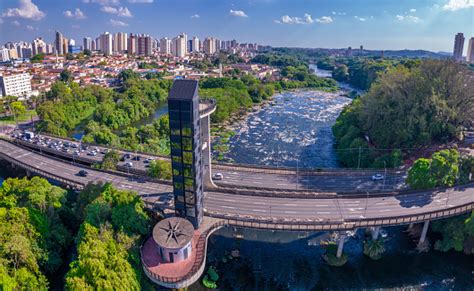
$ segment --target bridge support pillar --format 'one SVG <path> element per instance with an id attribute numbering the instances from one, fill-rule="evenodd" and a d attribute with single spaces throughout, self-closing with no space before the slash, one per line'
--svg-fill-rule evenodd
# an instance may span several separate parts
<path id="1" fill-rule="evenodd" d="M 341 234 L 339 238 L 338 247 L 336 255 L 337 258 L 340 258 L 341 257 L 343 252 L 343 248 L 346 236 L 345 234 Z"/>
<path id="2" fill-rule="evenodd" d="M 201 130 L 202 152 L 202 159 L 204 171 L 203 180 L 205 186 L 212 188 L 216 187 L 212 180 L 211 157 L 211 152 L 210 129 L 210 115 L 206 115 L 200 119 L 201 125 Z"/>
<path id="3" fill-rule="evenodd" d="M 31 177 L 31 172 L 28 170 L 26 170 L 26 173 L 27 177 Z"/>
<path id="4" fill-rule="evenodd" d="M 382 227 L 378 226 L 377 227 L 373 227 L 372 230 L 372 240 L 377 240 L 379 235 L 380 229 Z"/>
<path id="5" fill-rule="evenodd" d="M 418 245 L 420 245 L 424 243 L 426 238 L 427 232 L 429 227 L 429 223 L 430 221 L 428 220 L 424 222 L 422 231 Z"/>

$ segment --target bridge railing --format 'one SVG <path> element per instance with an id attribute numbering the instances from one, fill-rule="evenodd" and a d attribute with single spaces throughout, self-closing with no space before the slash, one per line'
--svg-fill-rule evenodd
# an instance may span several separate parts
<path id="1" fill-rule="evenodd" d="M 199 111 L 200 115 L 204 115 L 208 114 L 214 110 L 215 110 L 217 104 L 215 99 L 209 98 L 211 99 L 200 99 L 200 104 L 205 104 L 206 106 L 206 108 L 202 110 Z"/>
<path id="2" fill-rule="evenodd" d="M 150 277 L 158 281 L 166 283 L 177 283 L 185 281 L 198 274 L 200 270 L 204 268 L 207 251 L 207 242 L 210 235 L 216 230 L 227 224 L 226 222 L 221 220 L 213 224 L 204 232 L 200 235 L 194 250 L 192 250 L 196 252 L 195 259 L 191 268 L 189 272 L 185 276 L 175 277 L 161 276 L 153 272 L 150 268 L 145 262 L 143 258 L 143 253 L 140 247 L 141 261 L 142 265 L 145 273 Z"/>
<path id="3" fill-rule="evenodd" d="M 226 220 L 228 225 L 245 227 L 262 229 L 310 231 L 315 230 L 348 230 L 360 227 L 379 226 L 385 226 L 402 225 L 446 218 L 459 215 L 474 210 L 474 202 L 470 202 L 462 205 L 419 214 L 411 214 L 379 218 L 370 218 L 364 219 L 346 218 L 342 217 L 338 220 L 332 219 L 291 219 L 268 217 L 254 217 L 246 215 L 241 215 L 237 216 L 229 214 L 224 214 L 217 212 L 205 211 L 206 215 L 212 217 Z"/>
<path id="4" fill-rule="evenodd" d="M 15 159 L 3 153 L 0 153 L 0 158 L 9 162 L 24 169 L 24 170 L 32 172 L 44 177 L 52 179 L 60 183 L 61 184 L 72 187 L 78 190 L 84 189 L 85 185 L 85 184 L 75 181 L 74 180 L 62 177 L 47 172 L 23 162 Z"/>

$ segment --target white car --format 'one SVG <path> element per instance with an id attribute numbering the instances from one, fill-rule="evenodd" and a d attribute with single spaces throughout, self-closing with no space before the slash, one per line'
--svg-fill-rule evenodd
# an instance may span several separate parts
<path id="1" fill-rule="evenodd" d="M 213 180 L 223 180 L 224 177 L 223 177 L 222 173 L 215 173 L 213 176 Z"/>
<path id="2" fill-rule="evenodd" d="M 125 166 L 130 168 L 133 167 L 133 163 L 132 162 L 128 162 L 124 164 L 126 165 Z"/>
<path id="3" fill-rule="evenodd" d="M 371 177 L 372 181 L 379 181 L 384 179 L 385 178 L 384 175 L 380 174 L 376 174 Z"/>

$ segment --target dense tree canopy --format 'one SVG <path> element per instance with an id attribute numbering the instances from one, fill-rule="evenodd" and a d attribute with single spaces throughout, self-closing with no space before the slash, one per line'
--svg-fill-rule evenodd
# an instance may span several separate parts
<path id="1" fill-rule="evenodd" d="M 471 123 L 474 118 L 474 93 L 473 72 L 461 65 L 451 61 L 424 60 L 420 65 L 409 68 L 402 66 L 393 67 L 382 73 L 366 95 L 354 102 L 342 112 L 333 128 L 339 152 L 347 152 L 339 157 L 345 165 L 354 166 L 353 156 L 359 154 L 358 148 L 370 148 L 365 164 L 372 165 L 377 156 L 384 155 L 391 152 L 384 150 L 378 151 L 377 149 L 400 149 L 432 144 L 434 142 L 445 142 L 457 137 L 463 126 Z"/>
<path id="2" fill-rule="evenodd" d="M 66 276 L 66 290 L 140 290 L 143 277 L 139 257 L 139 250 L 140 238 L 149 232 L 149 220 L 143 209 L 143 202 L 140 197 L 131 192 L 117 190 L 107 183 L 104 187 L 92 190 L 101 193 L 91 196 L 96 198 L 84 208 L 84 220 L 77 238 L 77 259 L 72 262 L 69 271 Z"/>
<path id="3" fill-rule="evenodd" d="M 50 184 L 44 179 L 35 176 L 31 180 L 23 179 L 6 179 L 0 189 L 0 277 L 1 275 L 0 286 L 3 290 L 21 289 L 30 290 L 46 290 L 49 284 L 45 275 L 55 273 L 63 262 L 63 253 L 71 240 L 71 235 L 69 231 L 64 225 L 61 218 L 64 212 L 63 208 L 66 198 L 66 191 Z"/>

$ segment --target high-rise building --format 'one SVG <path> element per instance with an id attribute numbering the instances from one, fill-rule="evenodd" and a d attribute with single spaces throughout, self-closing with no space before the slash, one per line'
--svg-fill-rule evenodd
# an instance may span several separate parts
<path id="1" fill-rule="evenodd" d="M 90 37 L 84 37 L 83 42 L 83 48 L 84 50 L 88 50 L 92 51 L 93 50 L 92 47 L 92 38 Z"/>
<path id="2" fill-rule="evenodd" d="M 127 33 L 121 32 L 119 32 L 114 35 L 114 51 L 117 52 L 121 52 L 126 51 L 128 46 L 127 39 Z"/>
<path id="3" fill-rule="evenodd" d="M 455 37 L 454 47 L 453 54 L 453 58 L 457 61 L 462 61 L 463 57 L 463 53 L 464 43 L 465 39 L 463 33 L 457 33 Z"/>
<path id="4" fill-rule="evenodd" d="M 164 54 L 171 54 L 171 40 L 166 37 L 163 37 L 165 38 L 160 39 L 160 52 Z"/>
<path id="5" fill-rule="evenodd" d="M 112 55 L 113 53 L 113 48 L 112 35 L 108 32 L 104 32 L 100 37 L 100 52 L 106 55 Z"/>
<path id="6" fill-rule="evenodd" d="M 127 53 L 130 55 L 136 54 L 137 52 L 137 36 L 131 33 L 130 34 L 128 38 L 127 51 Z"/>
<path id="7" fill-rule="evenodd" d="M 192 39 L 192 50 L 190 51 L 195 52 L 199 52 L 200 50 L 200 42 L 199 37 L 198 39 L 195 35 Z"/>
<path id="8" fill-rule="evenodd" d="M 209 55 L 215 54 L 217 50 L 216 45 L 216 39 L 209 37 L 210 38 L 205 38 L 203 45 L 204 54 L 205 53 Z"/>
<path id="9" fill-rule="evenodd" d="M 30 97 L 32 93 L 31 83 L 31 79 L 29 73 L 22 73 L 20 74 L 11 75 L 5 76 L 0 76 L 0 91 L 3 97 L 5 96 L 28 97 Z"/>
<path id="10" fill-rule="evenodd" d="M 100 51 L 101 49 L 101 45 L 100 36 L 96 38 L 95 43 L 95 49 L 96 51 Z"/>
<path id="11" fill-rule="evenodd" d="M 58 55 L 60 55 L 64 54 L 64 50 L 63 43 L 64 43 L 63 39 L 63 35 L 58 31 L 56 31 L 55 40 L 55 48 Z"/>
<path id="12" fill-rule="evenodd" d="M 21 58 L 27 58 L 31 58 L 33 54 L 32 55 L 32 51 L 31 47 L 27 46 L 23 47 L 22 46 L 21 53 L 22 51 L 21 55 Z M 17 54 L 17 58 L 20 58 L 18 55 Z M 16 53 L 16 50 L 15 51 Z"/>
<path id="13" fill-rule="evenodd" d="M 33 40 L 32 45 L 32 51 L 33 55 L 39 54 L 42 53 L 47 53 L 46 50 L 46 43 L 41 39 L 43 38 L 37 38 Z"/>
<path id="14" fill-rule="evenodd" d="M 93 40 L 91 42 L 91 51 L 93 51 L 97 50 L 97 47 L 96 42 L 97 41 Z"/>
<path id="15" fill-rule="evenodd" d="M 9 55 L 9 50 L 6 48 L 0 48 L 0 62 L 5 62 L 10 60 Z"/>
<path id="16" fill-rule="evenodd" d="M 467 57 L 467 61 L 472 64 L 474 64 L 474 37 L 472 37 L 469 39 L 468 46 Z"/>
<path id="17" fill-rule="evenodd" d="M 177 57 L 185 57 L 186 55 L 186 46 L 187 48 L 186 42 L 186 38 L 184 34 L 180 34 L 182 35 L 179 35 L 173 39 L 172 44 L 173 55 Z"/>
<path id="18" fill-rule="evenodd" d="M 139 35 L 137 39 L 137 43 L 138 43 L 137 47 L 137 51 L 138 55 L 142 55 L 149 56 L 152 54 L 152 40 L 151 36 L 147 35 Z"/>

